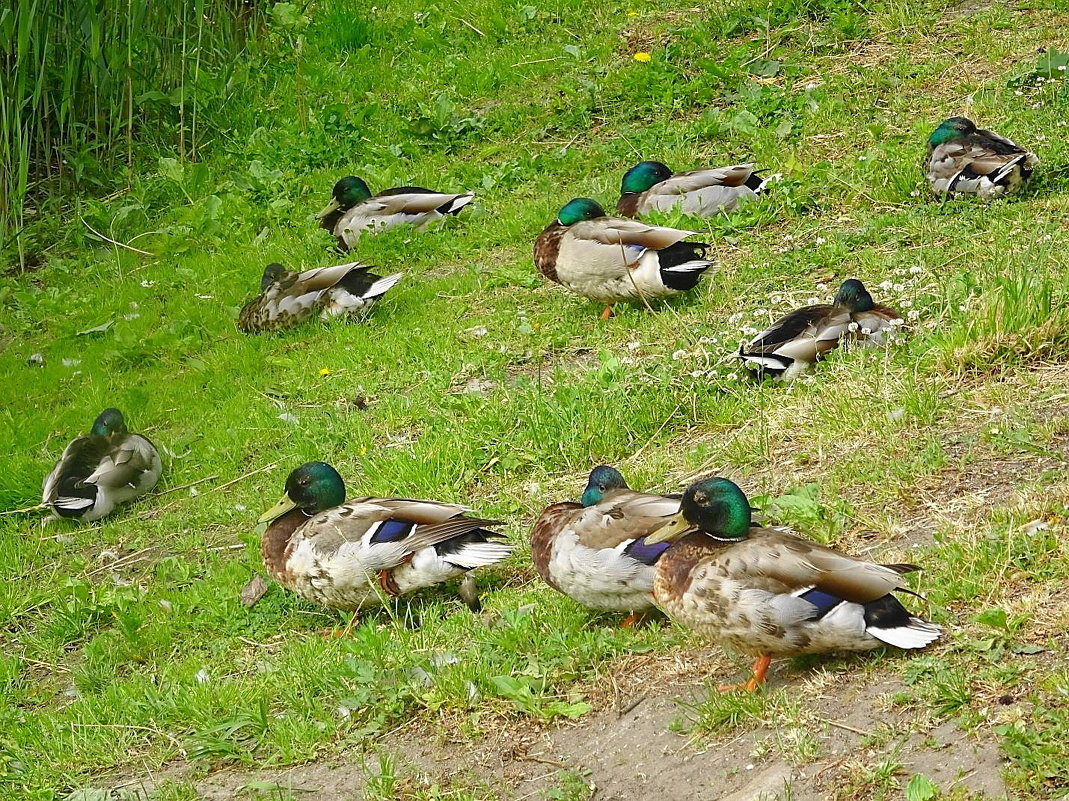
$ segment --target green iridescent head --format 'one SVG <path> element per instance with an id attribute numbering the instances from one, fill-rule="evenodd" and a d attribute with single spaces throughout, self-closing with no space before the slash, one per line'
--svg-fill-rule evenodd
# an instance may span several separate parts
<path id="1" fill-rule="evenodd" d="M 128 432 L 123 415 L 117 408 L 108 408 L 101 412 L 95 420 L 91 430 L 91 434 L 104 436 L 114 434 L 124 434 Z"/>
<path id="2" fill-rule="evenodd" d="M 345 211 L 371 197 L 370 189 L 364 180 L 355 176 L 347 176 L 336 182 L 332 191 L 332 197 L 330 203 L 317 214 L 317 219 L 322 219 L 337 211 Z"/>
<path id="3" fill-rule="evenodd" d="M 855 313 L 871 311 L 875 305 L 872 297 L 861 281 L 854 279 L 847 279 L 841 286 L 834 299 L 835 305 L 843 307 Z"/>
<path id="4" fill-rule="evenodd" d="M 747 538 L 751 522 L 751 507 L 743 491 L 733 482 L 725 478 L 711 477 L 696 482 L 687 488 L 681 499 L 680 511 L 664 526 L 646 537 L 646 545 L 676 540 L 693 531 L 697 530 L 723 541 L 739 541 Z"/>
<path id="5" fill-rule="evenodd" d="M 285 484 L 286 495 L 308 515 L 339 505 L 345 501 L 344 482 L 340 474 L 330 465 L 320 461 L 315 461 L 304 464 L 290 473 Z"/>
<path id="6" fill-rule="evenodd" d="M 280 263 L 271 263 L 266 266 L 261 281 L 261 292 L 266 291 L 271 285 L 279 280 L 286 272 L 285 268 Z"/>
<path id="7" fill-rule="evenodd" d="M 557 222 L 562 225 L 568 226 L 584 220 L 591 220 L 606 216 L 604 209 L 596 201 L 589 198 L 575 198 L 568 202 L 560 211 L 557 218 Z"/>
<path id="8" fill-rule="evenodd" d="M 319 512 L 339 505 L 345 501 L 345 490 L 343 478 L 332 466 L 320 461 L 305 463 L 290 473 L 285 484 L 285 494 L 279 502 L 260 516 L 257 523 L 269 523 L 298 507 L 307 517 Z"/>
<path id="9" fill-rule="evenodd" d="M 929 138 L 928 143 L 930 147 L 935 147 L 950 141 L 972 134 L 977 130 L 975 124 L 969 119 L 962 117 L 951 117 L 942 122 Z"/>
<path id="10" fill-rule="evenodd" d="M 628 170 L 623 177 L 621 187 L 621 194 L 645 192 L 656 184 L 669 178 L 673 175 L 672 170 L 663 163 L 655 161 L 643 161 Z"/>
<path id="11" fill-rule="evenodd" d="M 598 465 L 590 474 L 588 482 L 580 501 L 584 507 L 589 507 L 600 503 L 607 492 L 617 489 L 627 489 L 628 485 L 619 471 L 608 465 Z"/>

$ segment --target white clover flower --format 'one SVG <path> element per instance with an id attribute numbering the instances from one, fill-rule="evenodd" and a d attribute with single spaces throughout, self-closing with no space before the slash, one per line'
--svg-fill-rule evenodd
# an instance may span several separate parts
<path id="1" fill-rule="evenodd" d="M 905 288 L 903 284 L 899 283 L 895 283 L 893 286 L 893 290 L 896 292 L 902 292 Z"/>
<path id="2" fill-rule="evenodd" d="M 678 349 L 672 353 L 672 357 L 673 361 L 678 361 L 682 359 L 687 357 L 687 351 L 683 349 Z"/>
<path id="3" fill-rule="evenodd" d="M 196 682 L 202 684 L 208 682 L 210 678 L 210 674 L 208 672 L 205 668 L 201 668 L 195 675 Z"/>
<path id="4" fill-rule="evenodd" d="M 924 269 L 919 265 L 915 265 L 909 268 L 909 273 L 915 275 L 921 273 Z"/>
<path id="5" fill-rule="evenodd" d="M 920 312 L 915 309 L 909 311 L 907 315 L 909 320 L 916 321 L 920 316 Z"/>
<path id="6" fill-rule="evenodd" d="M 640 343 L 637 341 L 629 341 L 627 345 L 628 350 L 633 352 L 641 347 Z"/>
<path id="7" fill-rule="evenodd" d="M 848 326 L 848 332 L 854 333 L 858 331 L 859 327 L 858 322 L 851 321 Z"/>
<path id="8" fill-rule="evenodd" d="M 756 317 L 763 316 L 767 314 L 767 310 L 763 308 L 755 309 L 752 316 Z"/>
<path id="9" fill-rule="evenodd" d="M 826 239 L 822 236 L 818 236 L 815 240 L 815 244 L 817 245 L 821 245 L 825 243 Z"/>
<path id="10" fill-rule="evenodd" d="M 158 605 L 165 611 L 170 612 L 173 610 L 173 606 L 170 601 L 164 599 L 158 600 Z"/>
<path id="11" fill-rule="evenodd" d="M 815 296 L 811 297 L 807 299 L 807 304 L 810 305 L 815 305 L 819 303 L 819 299 Z"/>
<path id="12" fill-rule="evenodd" d="M 144 288 L 148 288 L 154 286 L 156 282 L 148 279 L 140 281 L 140 286 Z"/>
<path id="13" fill-rule="evenodd" d="M 782 295 L 778 294 L 773 294 L 770 298 L 770 302 L 774 305 L 780 304 L 783 300 Z"/>
<path id="14" fill-rule="evenodd" d="M 920 195 L 920 191 L 918 190 L 913 190 L 908 194 L 912 197 L 916 197 Z"/>
<path id="15" fill-rule="evenodd" d="M 888 291 L 893 287 L 893 282 L 889 280 L 885 280 L 879 284 L 879 288 L 883 291 Z"/>
<path id="16" fill-rule="evenodd" d="M 868 336 L 872 334 L 872 330 L 868 327 L 862 327 L 860 330 L 863 335 Z M 850 324 L 853 325 L 857 325 L 854 323 Z"/>
<path id="17" fill-rule="evenodd" d="M 898 302 L 899 306 L 906 308 L 912 307 L 912 301 L 907 299 L 903 299 Z"/>

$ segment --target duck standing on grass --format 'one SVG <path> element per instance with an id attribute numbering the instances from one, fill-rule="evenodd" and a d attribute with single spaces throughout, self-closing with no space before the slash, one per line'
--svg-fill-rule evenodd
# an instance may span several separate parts
<path id="1" fill-rule="evenodd" d="M 162 472 L 162 462 L 154 445 L 142 435 L 129 433 L 122 414 L 118 409 L 108 408 L 101 412 L 94 422 L 89 434 L 77 438 L 70 442 L 52 471 L 44 480 L 42 502 L 52 508 L 54 514 L 48 519 L 63 518 L 95 521 L 109 514 L 118 506 L 149 492 L 157 484 Z"/>
<path id="2" fill-rule="evenodd" d="M 292 471 L 286 480 L 284 497 L 257 521 L 269 524 L 262 538 L 261 551 L 268 573 L 285 588 L 314 603 L 333 609 L 357 610 L 366 605 L 386 603 L 394 597 L 465 575 L 470 570 L 506 559 L 513 546 L 496 540 L 503 535 L 490 529 L 499 522 L 467 516 L 462 506 L 433 501 L 364 497 L 347 501 L 343 479 L 332 466 L 319 461 L 305 464 Z"/>
<path id="3" fill-rule="evenodd" d="M 549 586 L 593 609 L 631 613 L 622 624 L 625 628 L 637 622 L 642 613 L 652 608 L 654 565 L 668 547 L 667 543 L 648 546 L 643 537 L 665 524 L 679 509 L 679 498 L 643 493 L 631 490 L 618 470 L 602 464 L 592 471 L 580 502 L 561 502 L 546 507 L 534 525 L 531 542 L 532 560 L 540 576 Z"/>
<path id="4" fill-rule="evenodd" d="M 348 176 L 339 180 L 333 188 L 331 202 L 317 214 L 321 227 L 332 233 L 337 239 L 339 248 L 345 252 L 355 245 L 363 231 L 375 233 L 402 225 L 412 225 L 418 230 L 424 230 L 432 223 L 450 214 L 455 215 L 475 198 L 473 193 L 449 194 L 413 186 L 391 188 L 373 195 L 365 181 L 359 177 Z"/>
<path id="5" fill-rule="evenodd" d="M 977 128 L 971 120 L 963 117 L 953 117 L 944 121 L 929 137 L 923 171 L 933 192 L 940 194 L 973 194 L 984 200 L 997 199 L 1021 189 L 1028 181 L 1039 162 L 1038 157 L 1010 140 L 991 131 Z"/>
<path id="6" fill-rule="evenodd" d="M 685 215 L 702 218 L 734 210 L 742 199 L 757 197 L 767 182 L 754 172 L 752 163 L 712 169 L 697 170 L 674 174 L 670 168 L 658 161 L 643 161 L 628 170 L 622 179 L 621 196 L 617 204 L 617 212 L 627 218 L 643 217 L 653 212 L 669 212 L 676 209 Z"/>
<path id="7" fill-rule="evenodd" d="M 367 310 L 403 277 L 402 272 L 382 277 L 370 272 L 373 267 L 356 262 L 314 269 L 299 273 L 286 270 L 280 263 L 267 264 L 262 277 L 260 294 L 247 303 L 239 313 L 238 327 L 246 333 L 257 333 L 276 330 L 299 324 L 316 314 L 322 319 L 350 315 Z"/>
<path id="8" fill-rule="evenodd" d="M 561 210 L 556 220 L 544 229 L 534 243 L 534 260 L 537 268 L 547 278 L 582 296 L 605 303 L 601 318 L 608 320 L 615 302 L 653 299 L 674 295 L 696 287 L 703 273 L 714 264 L 703 256 L 710 246 L 706 243 L 682 241 L 696 232 L 649 225 L 633 220 L 608 217 L 597 202 L 588 198 L 577 198 L 568 202 Z"/>
<path id="9" fill-rule="evenodd" d="M 922 649 L 940 636 L 940 628 L 913 615 L 891 593 L 906 587 L 901 575 L 920 569 L 910 564 L 880 565 L 853 558 L 787 532 L 752 525 L 750 502 L 739 487 L 726 478 L 706 478 L 691 485 L 683 494 L 679 515 L 645 539 L 648 544 L 670 541 L 674 543 L 658 561 L 654 585 L 655 602 L 671 618 L 729 649 L 756 656 L 750 680 L 737 688 L 753 691 L 765 680 L 771 658 L 834 651 L 863 651 L 889 644 L 904 649 Z"/>
<path id="10" fill-rule="evenodd" d="M 768 375 L 788 380 L 798 377 L 844 341 L 876 346 L 886 344 L 890 332 L 903 321 L 895 310 L 875 303 L 870 293 L 858 279 L 848 279 L 841 286 L 831 304 L 819 304 L 802 307 L 777 320 L 740 349 L 738 356 L 761 377 Z"/>

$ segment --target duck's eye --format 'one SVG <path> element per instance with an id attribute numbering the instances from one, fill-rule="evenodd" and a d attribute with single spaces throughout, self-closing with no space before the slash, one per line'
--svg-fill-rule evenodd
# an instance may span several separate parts
<path id="1" fill-rule="evenodd" d="M 706 504 L 708 500 L 708 495 L 704 493 L 696 493 L 695 498 L 695 502 L 701 505 Z"/>

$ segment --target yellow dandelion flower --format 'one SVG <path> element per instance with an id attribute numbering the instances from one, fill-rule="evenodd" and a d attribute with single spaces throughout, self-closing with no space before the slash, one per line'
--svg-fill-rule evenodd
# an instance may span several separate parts
<path id="1" fill-rule="evenodd" d="M 636 52 L 633 56 L 634 60 L 642 63 L 646 63 L 651 61 L 651 57 L 650 53 L 646 52 Z"/>
<path id="2" fill-rule="evenodd" d="M 628 16 L 637 16 L 638 14 L 638 12 L 634 11 L 629 11 L 628 14 Z"/>
<path id="3" fill-rule="evenodd" d="M 326 376 L 330 375 L 331 371 L 329 368 L 323 367 L 325 368 L 320 369 L 319 374 L 321 376 Z"/>

